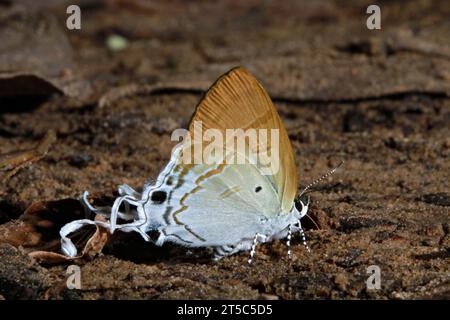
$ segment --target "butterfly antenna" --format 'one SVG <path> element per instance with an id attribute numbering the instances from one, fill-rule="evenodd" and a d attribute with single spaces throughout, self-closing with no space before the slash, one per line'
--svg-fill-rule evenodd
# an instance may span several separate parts
<path id="1" fill-rule="evenodd" d="M 330 176 L 339 168 L 343 165 L 344 161 L 341 161 L 338 165 L 322 176 L 306 186 L 299 195 L 298 198 L 299 198 L 309 189 L 313 186 Z"/>

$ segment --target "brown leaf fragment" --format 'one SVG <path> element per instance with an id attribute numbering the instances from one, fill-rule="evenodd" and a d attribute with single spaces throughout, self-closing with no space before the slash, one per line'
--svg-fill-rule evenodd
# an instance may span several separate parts
<path id="1" fill-rule="evenodd" d="M 92 92 L 90 84 L 81 78 L 76 65 L 73 60 L 73 50 L 57 19 L 47 12 L 30 10 L 25 6 L 15 6 L 5 12 L 1 13 L 0 26 L 0 80 L 0 97 L 7 97 L 25 95 L 38 95 L 47 96 L 57 92 L 82 100 L 87 99 Z"/>
<path id="2" fill-rule="evenodd" d="M 207 81 L 187 81 L 185 82 L 177 82 L 157 83 L 152 85 L 142 84 L 137 84 L 135 83 L 113 88 L 108 91 L 98 100 L 98 105 L 101 109 L 109 106 L 121 99 L 132 96 L 139 95 L 147 95 L 167 93 L 202 93 L 210 87 Z"/>
<path id="3" fill-rule="evenodd" d="M 59 253 L 48 251 L 34 251 L 29 253 L 29 256 L 37 262 L 44 264 L 57 264 L 71 261 L 75 261 L 80 259 L 85 258 L 91 259 L 100 254 L 103 248 L 109 240 L 111 234 L 108 231 L 108 230 L 100 226 L 96 225 L 96 230 L 94 234 L 89 238 L 84 247 L 80 255 L 74 257 L 70 257 Z M 107 221 L 101 216 L 97 215 L 96 218 L 97 221 Z"/>
<path id="4" fill-rule="evenodd" d="M 29 254 L 33 259 L 41 263 L 48 264 L 62 263 L 77 260 L 81 258 L 92 258 L 100 253 L 110 238 L 110 234 L 107 229 L 97 225 L 79 230 L 75 232 L 71 236 L 75 243 L 80 249 L 81 254 L 75 257 L 67 257 L 59 252 L 61 244 L 59 231 L 65 224 L 78 219 L 84 218 L 84 209 L 78 200 L 72 199 L 65 199 L 57 201 L 37 202 L 28 207 L 23 214 L 15 221 L 0 225 L 0 243 L 7 243 L 16 247 L 22 247 L 27 250 L 33 250 Z M 98 215 L 94 218 L 97 221 L 107 222 L 104 217 Z"/>
<path id="5" fill-rule="evenodd" d="M 109 239 L 111 234 L 108 230 L 100 226 L 96 225 L 96 231 L 92 236 L 87 242 L 82 252 L 81 257 L 93 257 L 99 254 Z M 95 219 L 97 221 L 101 221 L 106 222 L 106 220 L 103 216 L 97 215 Z"/>
<path id="6" fill-rule="evenodd" d="M 5 172 L 3 179 L 4 181 L 14 175 L 19 169 L 32 164 L 32 163 L 41 159 L 48 153 L 50 147 L 56 140 L 56 135 L 53 130 L 49 130 L 36 147 L 33 148 L 10 152 L 4 154 L 0 154 L 0 173 Z"/>
<path id="7" fill-rule="evenodd" d="M 30 248 L 42 250 L 49 250 L 59 248 L 59 231 L 62 226 L 71 221 L 78 219 L 83 218 L 84 214 L 84 209 L 78 200 L 72 199 L 64 199 L 56 201 L 45 201 L 33 203 L 25 211 L 17 220 L 0 225 L 0 243 L 8 243 L 16 247 L 21 246 L 25 248 Z"/>
<path id="8" fill-rule="evenodd" d="M 395 52 L 406 51 L 421 53 L 427 55 L 443 58 L 450 59 L 450 46 L 444 46 L 425 40 L 413 35 L 413 33 L 409 30 L 404 30 L 402 29 L 388 34 L 386 42 L 391 51 Z"/>

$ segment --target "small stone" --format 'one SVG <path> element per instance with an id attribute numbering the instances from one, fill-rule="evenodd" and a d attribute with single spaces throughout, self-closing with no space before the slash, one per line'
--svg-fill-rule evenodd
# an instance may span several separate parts
<path id="1" fill-rule="evenodd" d="M 107 48 L 114 52 L 116 52 L 124 50 L 128 45 L 128 40 L 124 37 L 120 35 L 115 34 L 108 36 L 108 37 L 106 41 Z"/>
<path id="2" fill-rule="evenodd" d="M 259 298 L 262 300 L 279 300 L 279 297 L 275 295 L 270 294 L 266 294 L 264 293 L 259 296 Z"/>

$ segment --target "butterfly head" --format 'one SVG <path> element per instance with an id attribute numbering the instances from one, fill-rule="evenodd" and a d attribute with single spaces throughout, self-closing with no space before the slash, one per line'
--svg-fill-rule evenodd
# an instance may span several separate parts
<path id="1" fill-rule="evenodd" d="M 295 198 L 294 203 L 293 210 L 298 212 L 300 216 L 300 218 L 306 215 L 309 207 L 310 202 L 310 198 L 307 194 L 313 186 L 314 186 L 326 178 L 332 175 L 343 163 L 343 160 L 339 165 L 335 167 L 331 170 L 322 176 L 318 179 L 315 180 L 304 188 L 299 195 Z"/>
<path id="2" fill-rule="evenodd" d="M 305 195 L 297 197 L 294 201 L 294 203 L 292 211 L 295 216 L 299 219 L 300 219 L 306 215 L 308 211 L 310 202 L 310 197 Z"/>

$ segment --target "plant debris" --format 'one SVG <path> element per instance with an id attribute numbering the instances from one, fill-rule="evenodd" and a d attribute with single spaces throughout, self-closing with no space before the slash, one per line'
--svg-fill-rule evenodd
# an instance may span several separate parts
<path id="1" fill-rule="evenodd" d="M 2 180 L 5 181 L 15 174 L 18 170 L 24 167 L 28 166 L 37 161 L 43 158 L 48 152 L 51 146 L 56 140 L 56 135 L 53 130 L 49 130 L 36 147 L 28 149 L 16 151 L 9 152 L 4 154 L 0 154 L 0 178 L 2 173 L 3 175 Z"/>

